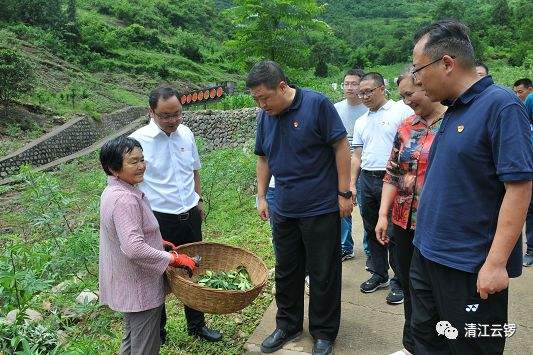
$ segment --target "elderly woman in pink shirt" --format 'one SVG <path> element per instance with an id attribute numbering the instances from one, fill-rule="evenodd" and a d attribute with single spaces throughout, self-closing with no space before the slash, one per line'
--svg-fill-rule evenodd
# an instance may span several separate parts
<path id="1" fill-rule="evenodd" d="M 157 222 L 143 193 L 134 186 L 143 180 L 145 166 L 141 145 L 133 138 L 119 137 L 104 144 L 100 152 L 100 162 L 108 178 L 108 184 L 101 195 L 100 216 L 99 275 L 100 303 L 124 314 L 124 334 L 119 354 L 158 354 L 161 342 L 160 337 L 160 317 L 168 288 L 164 274 L 168 266 L 186 268 L 191 274 L 197 265 L 194 260 L 184 254 L 178 254 L 174 251 L 168 252 L 164 250 L 164 243 Z"/>

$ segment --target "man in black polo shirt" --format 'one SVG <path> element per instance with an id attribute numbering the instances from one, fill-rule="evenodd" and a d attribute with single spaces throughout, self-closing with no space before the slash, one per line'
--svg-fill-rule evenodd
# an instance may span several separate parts
<path id="1" fill-rule="evenodd" d="M 275 175 L 274 211 L 271 216 L 276 262 L 275 272 L 277 313 L 276 318 L 276 330 L 262 342 L 261 350 L 267 354 L 281 348 L 284 344 L 300 335 L 303 326 L 304 288 L 305 269 L 307 265 L 310 278 L 309 329 L 315 340 L 312 354 L 330 354 L 339 329 L 341 284 L 340 218 L 350 215 L 353 207 L 352 195 L 349 187 L 350 175 L 350 157 L 346 131 L 334 106 L 324 95 L 310 90 L 289 86 L 281 68 L 273 61 L 262 61 L 253 66 L 248 76 L 246 84 L 261 110 L 258 119 L 255 152 L 257 156 L 258 210 L 261 218 L 266 220 L 269 216 L 267 203 L 265 197 L 270 176 Z"/>
<path id="2" fill-rule="evenodd" d="M 521 274 L 521 243 L 517 244 L 530 201 L 533 175 L 533 151 L 530 135 L 530 124 L 523 106 L 512 92 L 494 84 L 490 76 L 479 78 L 474 67 L 474 52 L 465 26 L 451 19 L 429 25 L 416 33 L 413 54 L 413 75 L 433 101 L 441 101 L 448 108 L 430 151 L 426 180 L 419 204 L 410 277 L 413 313 L 412 318 L 412 330 L 417 354 L 498 354 L 504 351 L 507 317 L 509 277 L 515 277 Z"/>

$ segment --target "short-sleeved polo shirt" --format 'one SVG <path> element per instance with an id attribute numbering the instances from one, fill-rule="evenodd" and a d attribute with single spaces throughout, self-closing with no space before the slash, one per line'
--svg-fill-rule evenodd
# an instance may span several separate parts
<path id="1" fill-rule="evenodd" d="M 294 218 L 309 217 L 338 211 L 338 179 L 333 144 L 348 135 L 334 106 L 324 95 L 307 89 L 296 88 L 295 98 L 289 108 L 277 116 L 270 116 L 263 110 L 259 111 L 256 135 L 255 155 L 266 156 L 271 173 L 275 176 L 276 186 L 274 193 L 274 206 L 277 213 L 283 216 Z"/>
<path id="2" fill-rule="evenodd" d="M 448 108 L 430 151 L 426 181 L 421 194 L 414 244 L 426 258 L 443 265 L 470 273 L 477 273 L 488 255 L 496 230 L 500 208 L 505 192 L 504 182 L 533 180 L 533 148 L 530 136 L 530 124 L 524 107 L 513 93 L 502 87 L 495 85 L 490 76 L 486 76 L 474 84 L 453 103 L 443 102 Z M 513 252 L 508 262 L 509 277 L 517 277 L 521 272 L 521 254 Z"/>
<path id="3" fill-rule="evenodd" d="M 392 100 L 388 100 L 383 106 L 376 111 L 368 111 L 364 114 L 355 122 L 353 135 L 352 148 L 362 147 L 361 169 L 371 171 L 384 171 L 391 153 L 394 139 L 398 128 L 402 121 L 413 114 L 413 110 L 402 102 L 396 102 Z"/>

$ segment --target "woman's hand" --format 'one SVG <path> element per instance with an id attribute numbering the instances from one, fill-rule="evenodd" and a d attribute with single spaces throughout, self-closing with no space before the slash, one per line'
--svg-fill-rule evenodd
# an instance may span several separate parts
<path id="1" fill-rule="evenodd" d="M 174 251 L 170 253 L 171 257 L 169 264 L 169 266 L 185 269 L 190 277 L 192 277 L 194 269 L 195 270 L 197 266 L 198 268 L 198 263 L 192 258 L 185 254 L 178 254 L 178 253 Z"/>
<path id="2" fill-rule="evenodd" d="M 380 244 L 384 245 L 388 244 L 389 240 L 389 238 L 387 234 L 388 221 L 386 216 L 379 216 L 379 218 L 375 228 L 376 238 Z"/>

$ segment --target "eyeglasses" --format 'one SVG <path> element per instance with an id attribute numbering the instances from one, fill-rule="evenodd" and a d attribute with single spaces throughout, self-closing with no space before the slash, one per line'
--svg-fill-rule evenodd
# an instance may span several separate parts
<path id="1" fill-rule="evenodd" d="M 444 56 L 441 57 L 421 67 L 411 71 L 411 75 L 412 75 L 414 80 L 417 80 L 417 73 L 429 66 L 438 62 L 444 58 Z M 455 59 L 455 56 L 449 56 L 454 59 Z"/>
<path id="2" fill-rule="evenodd" d="M 170 121 L 173 119 L 177 119 L 177 120 L 181 119 L 182 115 L 181 111 L 180 113 L 168 114 L 163 115 L 161 114 L 156 114 L 154 113 L 160 120 L 165 121 Z"/>
<path id="3" fill-rule="evenodd" d="M 348 87 L 352 87 L 355 88 L 359 87 L 359 83 L 355 82 L 344 82 L 342 83 L 341 84 L 341 88 L 343 88 L 343 89 Z"/>
<path id="4" fill-rule="evenodd" d="M 381 87 L 382 85 L 375 87 L 374 88 L 364 92 L 359 92 L 357 95 L 358 98 L 363 99 L 361 98 L 366 98 L 372 96 L 375 90 Z"/>
<path id="5" fill-rule="evenodd" d="M 412 96 L 413 95 L 418 92 L 425 91 L 423 90 L 416 90 L 418 91 L 411 92 L 407 92 L 402 95 L 401 93 L 400 96 L 403 102 L 410 101 Z"/>

